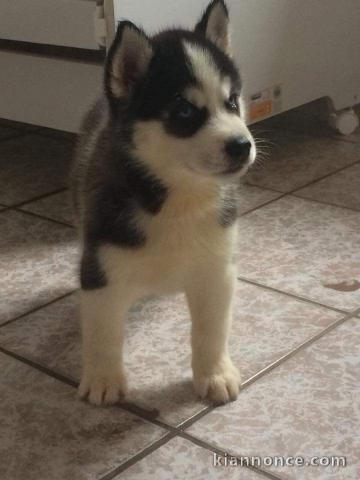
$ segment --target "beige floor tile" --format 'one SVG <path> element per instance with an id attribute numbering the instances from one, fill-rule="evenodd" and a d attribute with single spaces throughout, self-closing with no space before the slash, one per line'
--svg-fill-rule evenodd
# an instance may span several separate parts
<path id="1" fill-rule="evenodd" d="M 7 205 L 13 205 L 43 194 L 49 193 L 63 187 L 67 184 L 68 167 L 71 160 L 72 152 L 72 146 L 70 142 L 55 139 L 34 134 L 28 134 L 17 138 L 0 143 L 0 203 Z"/>
<path id="2" fill-rule="evenodd" d="M 286 197 L 240 218 L 238 246 L 238 270 L 240 275 L 263 284 L 317 301 L 336 308 L 352 311 L 360 306 L 360 261 L 359 256 L 360 234 L 360 213 L 293 197 Z"/>
<path id="3" fill-rule="evenodd" d="M 73 223 L 73 209 L 71 203 L 71 195 L 69 191 L 64 191 L 27 204 L 20 208 L 23 210 L 31 212 L 33 213 L 72 225 Z"/>
<path id="4" fill-rule="evenodd" d="M 217 409 L 190 427 L 189 433 L 238 455 L 255 456 L 301 456 L 308 460 L 312 457 L 337 456 L 346 456 L 347 464 L 346 468 L 304 467 L 271 467 L 271 471 L 285 479 L 308 480 L 353 480 L 360 477 L 360 438 L 359 434 L 360 416 L 360 357 L 359 353 L 360 331 L 360 319 L 354 319 L 342 325 L 268 374 L 242 392 L 237 402 Z"/>
<path id="5" fill-rule="evenodd" d="M 247 178 L 247 183 L 283 192 L 288 192 L 301 187 L 341 168 L 360 160 L 360 149 L 357 143 L 339 141 L 331 138 L 299 135 L 277 131 L 271 133 L 264 133 L 261 137 L 268 138 L 272 145 L 269 152 L 265 150 L 269 157 L 261 160 L 262 155 L 261 150 L 266 148 L 259 144 L 258 167 L 253 167 Z"/>
<path id="6" fill-rule="evenodd" d="M 46 220 L 38 219 L 24 213 L 8 210 L 0 214 L 0 288 L 1 292 L 0 301 L 0 324 L 52 300 L 76 288 L 78 283 L 77 278 L 78 261 L 77 250 L 77 242 L 74 231 L 71 227 L 62 226 Z"/>
<path id="7" fill-rule="evenodd" d="M 158 409 L 159 418 L 174 425 L 182 422 L 203 408 L 205 404 L 196 399 L 191 383 L 189 330 L 190 326 L 187 309 L 182 296 L 151 300 L 135 305 L 130 314 L 127 324 L 127 338 L 125 346 L 125 357 L 130 387 L 129 400 L 147 409 Z M 241 368 L 244 381 L 321 330 L 341 316 L 335 312 L 313 306 L 267 290 L 239 282 L 236 295 L 234 322 L 230 345 L 230 350 L 236 364 Z M 0 345 L 10 350 L 29 358 L 76 380 L 80 378 L 80 335 L 76 307 L 76 295 L 72 295 L 0 329 Z"/>
<path id="8" fill-rule="evenodd" d="M 243 214 L 266 203 L 279 197 L 281 194 L 273 191 L 249 185 L 245 183 L 241 183 L 239 190 L 239 202 L 238 211 L 239 215 Z"/>
<path id="9" fill-rule="evenodd" d="M 253 472 L 245 467 L 221 466 L 213 466 L 220 461 L 216 455 L 215 459 L 213 453 L 182 438 L 176 437 L 161 447 L 114 478 L 114 480 L 119 480 L 123 478 L 130 480 L 184 480 L 188 479 L 195 480 L 202 480 L 209 479 L 220 480 L 224 479 L 245 480 L 265 480 L 265 476 Z"/>
<path id="10" fill-rule="evenodd" d="M 5 480 L 81 480 L 98 479 L 121 464 L 146 446 L 164 435 L 165 431 L 130 414 L 116 407 L 104 409 L 95 408 L 77 400 L 75 389 L 43 374 L 20 362 L 0 353 L 0 367 L 1 371 L 0 382 L 1 401 L 0 414 L 0 479 Z"/>
<path id="11" fill-rule="evenodd" d="M 296 196 L 307 198 L 337 205 L 358 210 L 360 210 L 360 163 L 341 171 L 296 192 Z"/>

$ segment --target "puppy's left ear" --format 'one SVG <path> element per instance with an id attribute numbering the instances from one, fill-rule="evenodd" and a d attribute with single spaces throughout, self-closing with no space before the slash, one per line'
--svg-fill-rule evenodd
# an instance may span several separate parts
<path id="1" fill-rule="evenodd" d="M 214 43 L 217 47 L 229 55 L 231 54 L 229 21 L 229 15 L 227 7 L 223 0 L 213 0 L 208 6 L 199 22 L 195 27 L 195 31 L 204 35 L 209 40 Z"/>
<path id="2" fill-rule="evenodd" d="M 153 49 L 150 41 L 145 32 L 127 20 L 119 23 L 116 35 L 106 60 L 105 73 L 105 88 L 107 96 L 111 99 L 116 99 L 127 100 L 130 96 L 137 83 L 144 77 L 146 73 L 153 55 Z"/>

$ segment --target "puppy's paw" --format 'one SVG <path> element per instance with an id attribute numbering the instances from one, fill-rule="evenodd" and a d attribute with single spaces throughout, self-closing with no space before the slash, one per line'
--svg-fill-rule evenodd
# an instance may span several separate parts
<path id="1" fill-rule="evenodd" d="M 241 378 L 238 370 L 232 363 L 229 358 L 218 366 L 215 367 L 206 373 L 194 373 L 194 387 L 197 394 L 203 399 L 207 398 L 213 403 L 218 405 L 227 403 L 236 400 L 239 393 L 239 389 L 241 382 Z"/>
<path id="2" fill-rule="evenodd" d="M 84 373 L 78 390 L 78 396 L 83 400 L 88 399 L 89 402 L 95 405 L 110 405 L 115 404 L 124 399 L 127 392 L 127 385 L 126 378 L 122 372 L 108 372 L 110 371 L 103 372 L 96 370 Z"/>

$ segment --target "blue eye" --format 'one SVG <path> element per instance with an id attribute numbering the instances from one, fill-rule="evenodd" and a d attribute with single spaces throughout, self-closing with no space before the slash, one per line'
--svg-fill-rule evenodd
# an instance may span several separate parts
<path id="1" fill-rule="evenodd" d="M 194 117 L 198 111 L 196 107 L 186 100 L 179 95 L 177 95 L 176 98 L 175 109 L 174 107 L 173 114 L 179 119 L 184 119 L 182 120 L 190 119 Z"/>
<path id="2" fill-rule="evenodd" d="M 194 108 L 188 103 L 184 103 L 184 104 L 180 106 L 180 107 L 177 111 L 177 115 L 182 118 L 190 118 L 194 113 Z"/>

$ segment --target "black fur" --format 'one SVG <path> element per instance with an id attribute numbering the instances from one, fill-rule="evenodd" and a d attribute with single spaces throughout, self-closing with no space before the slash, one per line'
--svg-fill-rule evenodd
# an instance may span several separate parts
<path id="1" fill-rule="evenodd" d="M 94 158 L 93 169 L 89 171 L 88 182 L 88 187 L 92 194 L 88 196 L 88 209 L 91 213 L 85 220 L 84 230 L 86 239 L 94 245 L 104 242 L 116 245 L 125 248 L 137 248 L 143 246 L 146 240 L 145 235 L 136 222 L 136 212 L 141 210 L 151 215 L 158 214 L 167 196 L 167 189 L 160 181 L 143 166 L 138 164 L 124 148 L 122 136 L 115 125 L 110 125 L 99 140 L 98 145 L 93 154 Z"/>
<path id="2" fill-rule="evenodd" d="M 108 95 L 110 105 L 115 115 L 121 116 L 125 113 L 128 121 L 137 119 L 144 120 L 155 119 L 164 120 L 170 132 L 177 136 L 184 136 L 183 130 L 170 127 L 172 113 L 178 97 L 188 86 L 195 85 L 197 81 L 192 72 L 184 51 L 183 42 L 185 40 L 209 52 L 213 60 L 215 66 L 223 76 L 229 77 L 232 83 L 233 92 L 240 93 L 241 85 L 238 73 L 233 63 L 227 55 L 221 51 L 211 42 L 204 37 L 202 33 L 178 29 L 165 31 L 149 39 L 153 49 L 154 53 L 145 76 L 134 85 L 130 96 L 127 100 L 115 98 L 112 94 Z M 121 41 L 121 34 L 118 34 L 110 51 L 106 69 L 108 72 L 111 68 L 109 64 L 118 47 L 116 43 Z M 105 82 L 106 92 L 111 91 L 109 84 L 109 76 L 105 75 Z M 121 22 L 119 26 L 120 33 L 128 22 Z M 202 123 L 206 121 L 207 117 L 206 112 L 202 112 Z"/>
<path id="3" fill-rule="evenodd" d="M 190 118 L 184 119 L 180 113 L 183 91 L 197 82 L 184 51 L 184 40 L 205 50 L 211 55 L 214 65 L 222 75 L 230 78 L 233 92 L 240 93 L 241 85 L 237 70 L 230 58 L 204 37 L 203 29 L 209 10 L 194 32 L 179 29 L 162 32 L 149 39 L 142 31 L 129 22 L 121 22 L 106 62 L 104 83 L 106 97 L 99 101 L 85 119 L 79 143 L 77 162 L 74 167 L 72 180 L 76 206 L 80 215 L 84 242 L 84 251 L 81 266 L 81 284 L 84 289 L 100 288 L 106 285 L 107 280 L 96 255 L 101 244 L 111 244 L 127 249 L 137 249 L 146 244 L 146 233 L 136 219 L 139 213 L 156 215 L 161 209 L 168 195 L 168 187 L 135 157 L 130 153 L 132 145 L 135 122 L 155 119 L 163 122 L 165 130 L 176 137 L 187 137 L 195 134 L 208 121 L 208 112 L 206 108 L 193 110 Z M 138 78 L 129 74 L 128 96 L 119 99 L 111 89 L 110 82 L 111 66 L 122 39 L 125 28 L 132 28 L 148 41 L 153 53 L 146 74 Z M 236 217 L 236 206 L 227 199 L 220 215 L 220 223 L 225 226 L 231 225 Z M 102 121 L 104 125 L 93 140 L 94 131 L 99 130 Z M 90 146 L 95 141 L 95 150 Z"/>
<path id="4" fill-rule="evenodd" d="M 180 98 L 174 100 L 173 104 L 169 109 L 168 115 L 164 121 L 165 130 L 170 134 L 184 138 L 189 137 L 197 133 L 200 128 L 204 125 L 209 115 L 208 111 L 206 107 L 199 109 L 180 97 Z M 184 113 L 189 114 L 184 117 Z"/>
<path id="5" fill-rule="evenodd" d="M 81 288 L 84 290 L 89 290 L 98 289 L 107 286 L 107 281 L 105 273 L 101 268 L 97 256 L 97 249 L 93 246 L 87 244 L 84 250 L 81 261 L 80 272 L 80 278 Z"/>
<path id="6" fill-rule="evenodd" d="M 127 27 L 136 32 L 146 40 L 150 42 L 145 32 L 129 21 L 121 21 L 117 29 L 116 35 L 108 53 L 105 64 L 104 85 L 106 94 L 109 99 L 116 100 L 116 97 L 113 92 L 110 85 L 110 81 L 113 61 L 118 49 L 119 45 L 121 44 L 124 32 Z M 127 72 L 128 78 L 128 82 L 134 81 L 138 80 L 135 78 L 131 78 L 132 72 L 130 67 Z"/>
<path id="7" fill-rule="evenodd" d="M 219 221 L 220 225 L 226 228 L 232 226 L 235 222 L 238 216 L 238 200 L 237 185 L 229 185 L 227 189 L 226 193 L 222 201 L 222 204 L 220 210 Z"/>

